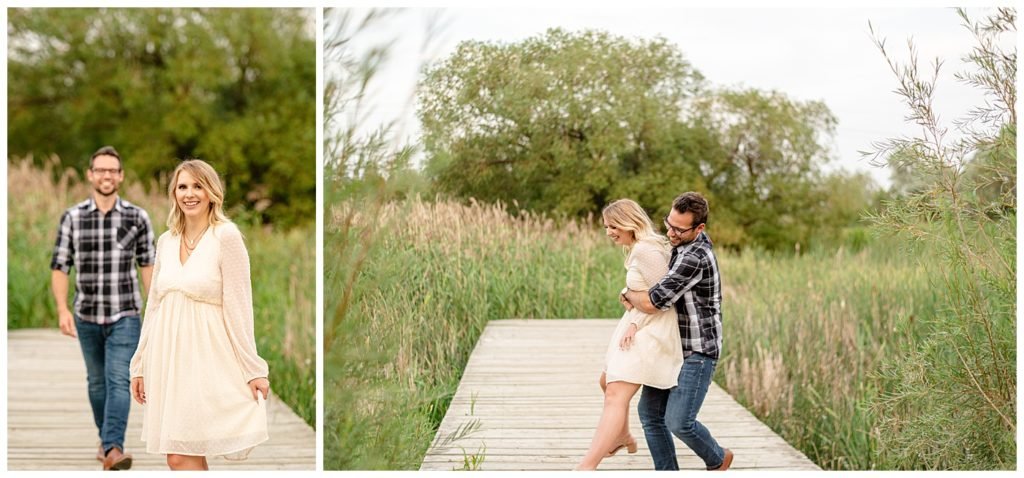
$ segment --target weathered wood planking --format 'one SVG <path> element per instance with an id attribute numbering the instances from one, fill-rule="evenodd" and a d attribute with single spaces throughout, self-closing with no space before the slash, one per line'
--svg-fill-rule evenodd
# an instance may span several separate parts
<path id="1" fill-rule="evenodd" d="M 8 470 L 101 470 L 101 464 L 94 458 L 99 442 L 88 401 L 85 366 L 77 340 L 63 336 L 55 329 L 8 330 Z M 268 403 L 269 440 L 254 449 L 246 461 L 231 461 L 220 458 L 210 459 L 210 468 L 216 470 L 314 470 L 316 465 L 315 431 L 295 414 L 282 402 L 272 395 Z M 134 456 L 133 470 L 167 470 L 164 455 L 147 454 L 141 438 L 142 408 L 133 401 L 126 433 L 126 451 Z"/>
<path id="2" fill-rule="evenodd" d="M 435 438 L 422 463 L 420 470 L 459 470 L 475 457 L 483 459 L 479 470 L 572 470 L 588 448 L 601 412 L 603 398 L 597 381 L 603 368 L 604 354 L 617 319 L 578 319 L 574 320 L 505 320 L 489 322 L 472 354 L 459 386 Z M 723 446 L 732 449 L 736 456 L 732 470 L 817 470 L 821 469 L 787 443 L 713 383 L 698 418 Z M 630 455 L 623 452 L 602 462 L 601 470 L 652 470 L 653 466 L 636 412 L 637 395 L 631 404 L 630 427 L 639 444 L 638 454 Z M 682 469 L 703 470 L 705 465 L 681 441 L 676 440 L 679 464 Z"/>

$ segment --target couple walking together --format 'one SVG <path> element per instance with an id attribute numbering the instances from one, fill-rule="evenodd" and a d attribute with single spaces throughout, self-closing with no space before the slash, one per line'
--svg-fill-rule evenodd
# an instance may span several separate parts
<path id="1" fill-rule="evenodd" d="M 732 463 L 733 453 L 719 445 L 707 429 L 696 418 L 711 382 L 722 345 L 721 286 L 717 262 L 709 239 L 704 230 L 708 215 L 708 203 L 699 193 L 688 192 L 677 197 L 664 221 L 668 238 L 656 233 L 651 220 L 635 201 L 624 199 L 611 203 L 602 213 L 606 235 L 628 251 L 626 262 L 626 285 L 619 297 L 626 311 L 612 336 L 600 382 L 604 395 L 604 408 L 589 450 L 575 469 L 595 470 L 601 460 L 625 448 L 630 454 L 637 451 L 637 443 L 628 430 L 629 400 L 643 387 L 637 408 L 656 470 L 679 470 L 672 435 L 679 438 L 701 458 L 709 470 L 727 470 Z"/>
<path id="2" fill-rule="evenodd" d="M 142 436 L 149 453 L 165 454 L 169 468 L 179 470 L 208 470 L 207 456 L 244 458 L 252 448 L 268 439 L 265 400 L 269 390 L 267 363 L 258 356 L 255 343 L 249 258 L 239 229 L 223 214 L 223 186 L 214 168 L 200 160 L 182 161 L 173 172 L 168 189 L 170 208 L 167 233 L 162 234 L 153 249 L 153 230 L 146 211 L 118 197 L 117 190 L 124 177 L 120 155 L 111 147 L 103 147 L 91 156 L 87 177 L 93 188 L 90 198 L 66 210 L 61 217 L 51 263 L 53 288 L 62 334 L 78 338 L 86 364 L 89 400 L 101 442 L 96 457 L 107 471 L 131 468 L 132 457 L 123 450 L 131 397 L 145 406 Z M 67 306 L 68 274 L 72 267 L 77 268 L 74 308 Z M 137 264 L 148 297 L 144 323 L 139 318 L 142 302 L 135 269 Z"/>

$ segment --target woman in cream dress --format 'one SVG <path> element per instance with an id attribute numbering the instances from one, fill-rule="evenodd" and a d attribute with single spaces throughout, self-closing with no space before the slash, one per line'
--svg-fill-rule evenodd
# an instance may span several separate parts
<path id="1" fill-rule="evenodd" d="M 130 364 L 132 396 L 145 407 L 142 437 L 149 453 L 167 454 L 167 465 L 173 470 L 208 470 L 207 456 L 244 458 L 253 447 L 268 439 L 265 400 L 269 390 L 267 363 L 258 356 L 255 344 L 249 260 L 241 233 L 223 214 L 223 188 L 214 168 L 200 160 L 187 160 L 175 169 L 168 191 L 172 204 L 168 222 L 169 229 L 157 240 L 157 257 L 139 344 Z"/>
<path id="2" fill-rule="evenodd" d="M 595 469 L 604 457 L 610 456 L 625 447 L 630 454 L 638 451 L 636 442 L 628 430 L 629 402 L 642 385 L 665 389 L 676 386 L 683 359 L 680 335 L 674 310 L 664 311 L 650 315 L 631 308 L 621 318 L 612 336 L 606 355 L 605 371 L 601 375 L 600 382 L 605 396 L 603 412 L 589 450 L 576 469 Z M 668 240 L 656 233 L 648 216 L 636 202 L 625 198 L 609 204 L 602 213 L 607 236 L 626 249 L 626 289 L 646 291 L 667 273 L 670 254 Z"/>

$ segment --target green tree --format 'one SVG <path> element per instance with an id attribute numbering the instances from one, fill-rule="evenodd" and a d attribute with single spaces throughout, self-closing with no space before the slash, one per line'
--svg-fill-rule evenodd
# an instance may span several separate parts
<path id="1" fill-rule="evenodd" d="M 12 156 L 32 155 L 39 164 L 52 154 L 60 158 L 62 166 L 83 170 L 89 155 L 101 145 L 113 144 L 124 156 L 128 173 L 153 179 L 171 171 L 179 158 L 199 157 L 211 162 L 222 175 L 227 187 L 227 202 L 265 221 L 287 226 L 314 221 L 316 164 L 315 155 L 315 47 L 309 10 L 286 9 L 12 9 L 9 15 L 8 76 L 9 152 Z"/>
<path id="2" fill-rule="evenodd" d="M 850 247 L 857 251 L 867 245 L 870 237 L 867 225 L 863 218 L 879 208 L 884 192 L 879 190 L 875 182 L 869 174 L 864 172 L 856 172 L 836 171 L 822 178 L 815 195 L 823 201 L 814 208 L 821 213 L 810 216 L 817 221 L 818 235 L 812 238 L 811 244 L 842 244 Z"/>
<path id="3" fill-rule="evenodd" d="M 655 168 L 670 165 L 680 166 L 669 174 L 653 173 L 657 181 L 670 183 L 673 193 L 701 185 L 695 170 L 679 159 L 671 134 L 680 116 L 683 100 L 697 92 L 703 78 L 667 40 L 626 39 L 598 31 L 572 33 L 553 28 L 544 34 L 511 44 L 472 41 L 462 42 L 451 56 L 427 70 L 419 95 L 419 114 L 428 161 L 427 171 L 441 191 L 488 201 L 516 202 L 524 209 L 582 215 L 600 210 L 606 203 L 620 195 L 642 191 Z M 666 199 L 656 194 L 659 207 Z"/>
<path id="4" fill-rule="evenodd" d="M 821 169 L 830 159 L 829 141 L 834 133 L 836 119 L 824 103 L 817 101 L 797 101 L 780 92 L 751 89 L 723 89 L 696 99 L 692 121 L 709 129 L 719 147 L 700 159 L 700 168 L 713 195 L 732 212 L 725 218 L 734 222 L 753 243 L 769 249 L 792 249 L 795 244 L 806 244 L 822 232 L 818 218 L 827 212 L 821 207 L 828 204 Z"/>
<path id="5" fill-rule="evenodd" d="M 764 248 L 793 250 L 793 246 L 840 235 L 823 227 L 838 227 L 837 215 L 823 209 L 836 205 L 837 199 L 829 199 L 821 169 L 828 161 L 836 119 L 821 101 L 796 101 L 777 91 L 710 89 L 676 46 L 663 39 L 628 39 L 593 30 L 574 32 L 553 29 L 517 43 L 462 42 L 450 56 L 426 70 L 418 98 L 428 176 L 438 191 L 465 198 L 510 203 L 516 208 L 581 217 L 598 213 L 611 200 L 630 196 L 656 217 L 664 214 L 673 197 L 686 190 L 703 191 L 712 204 L 711 226 L 717 244 L 734 247 L 756 244 Z M 858 194 L 843 196 L 856 202 L 842 205 L 843 211 L 862 206 Z M 870 188 L 870 182 L 846 182 Z"/>

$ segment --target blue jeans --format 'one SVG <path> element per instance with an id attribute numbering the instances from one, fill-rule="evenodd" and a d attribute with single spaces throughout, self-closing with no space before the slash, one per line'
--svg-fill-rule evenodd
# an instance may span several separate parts
<path id="1" fill-rule="evenodd" d="M 724 451 L 718 444 L 707 429 L 696 418 L 704 400 L 716 368 L 717 360 L 699 353 L 694 353 L 686 358 L 680 372 L 677 386 L 667 390 L 644 386 L 642 390 L 638 406 L 638 410 L 648 446 L 653 458 L 656 470 L 679 470 L 672 434 L 678 437 L 703 460 L 708 468 L 716 468 L 724 462 Z"/>
<path id="2" fill-rule="evenodd" d="M 129 363 L 138 345 L 140 334 L 140 317 L 123 317 L 112 324 L 100 325 L 75 318 L 76 328 L 87 370 L 89 400 L 102 445 L 105 453 L 115 446 L 124 451 L 124 440 L 130 406 L 130 378 Z"/>

